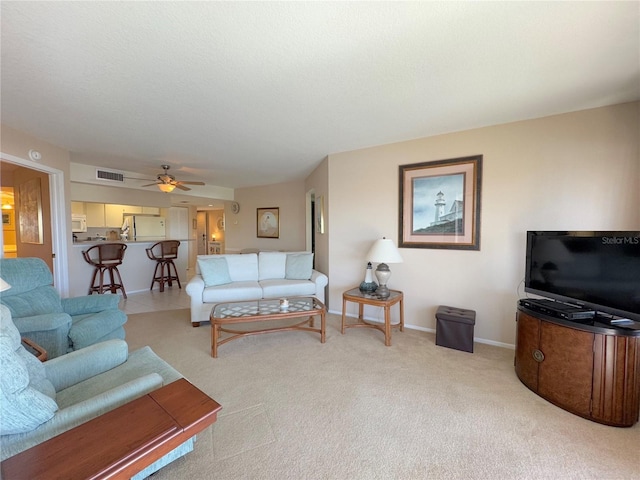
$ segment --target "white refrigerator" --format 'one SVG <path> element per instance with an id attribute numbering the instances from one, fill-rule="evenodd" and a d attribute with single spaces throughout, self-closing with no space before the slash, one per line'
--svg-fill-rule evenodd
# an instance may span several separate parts
<path id="1" fill-rule="evenodd" d="M 128 226 L 128 233 L 129 239 L 138 241 L 153 240 L 164 240 L 166 235 L 166 221 L 164 217 L 152 216 L 147 216 L 134 215 L 124 217 L 123 232 Z"/>

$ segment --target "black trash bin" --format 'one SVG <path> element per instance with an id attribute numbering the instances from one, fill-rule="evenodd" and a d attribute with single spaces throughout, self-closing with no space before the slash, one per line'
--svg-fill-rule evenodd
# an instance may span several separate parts
<path id="1" fill-rule="evenodd" d="M 439 306 L 436 315 L 436 345 L 473 353 L 473 343 L 476 312 L 472 310 L 446 306 Z"/>

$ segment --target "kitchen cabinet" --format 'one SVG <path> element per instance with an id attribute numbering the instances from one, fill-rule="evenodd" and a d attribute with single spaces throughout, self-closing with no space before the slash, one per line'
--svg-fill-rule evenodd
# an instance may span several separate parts
<path id="1" fill-rule="evenodd" d="M 136 207 L 136 208 L 125 205 L 115 204 L 105 204 L 105 212 L 106 222 L 108 227 L 116 228 L 120 228 L 123 223 L 123 218 L 125 213 L 139 213 L 134 211 L 139 208 L 141 212 L 141 207 Z"/>
<path id="2" fill-rule="evenodd" d="M 518 377 L 529 389 L 556 405 L 570 412 L 596 422 L 614 426 L 630 427 L 638 421 L 640 402 L 640 331 L 609 328 L 588 325 L 552 318 L 542 314 L 519 309 L 517 316 L 517 338 L 515 360 L 515 370 Z"/>
<path id="3" fill-rule="evenodd" d="M 131 205 L 115 204 L 108 204 L 88 202 L 72 202 L 72 213 L 87 214 L 87 227 L 101 228 L 105 227 L 112 228 L 121 228 L 125 214 L 126 215 L 147 214 L 152 215 L 160 215 L 160 207 L 152 207 Z"/>
<path id="4" fill-rule="evenodd" d="M 71 213 L 74 214 L 85 214 L 85 209 L 84 202 L 80 202 L 72 201 L 71 204 Z"/>
<path id="5" fill-rule="evenodd" d="M 105 220 L 105 205 L 101 203 L 85 203 L 85 211 L 87 218 L 87 228 L 103 228 L 107 226 Z"/>

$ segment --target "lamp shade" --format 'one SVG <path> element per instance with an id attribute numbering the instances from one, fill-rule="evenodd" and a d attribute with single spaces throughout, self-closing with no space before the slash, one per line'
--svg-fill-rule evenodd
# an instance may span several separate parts
<path id="1" fill-rule="evenodd" d="M 397 248 L 391 239 L 382 238 L 375 241 L 368 253 L 367 260 L 377 263 L 402 263 L 403 260 Z"/>
<path id="2" fill-rule="evenodd" d="M 11 285 L 9 284 L 1 278 L 0 279 L 0 292 L 3 291 L 7 290 L 11 288 Z"/>
<path id="3" fill-rule="evenodd" d="M 166 193 L 170 193 L 171 192 L 175 189 L 175 185 L 166 183 L 160 183 L 159 185 L 158 183 L 158 188 L 162 191 Z"/>

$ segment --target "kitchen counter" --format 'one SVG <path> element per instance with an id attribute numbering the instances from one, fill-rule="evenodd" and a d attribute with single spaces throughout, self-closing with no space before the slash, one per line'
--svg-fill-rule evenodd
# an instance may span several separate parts
<path id="1" fill-rule="evenodd" d="M 155 261 L 149 259 L 145 250 L 160 240 L 137 241 L 133 240 L 126 241 L 92 240 L 80 240 L 73 243 L 73 253 L 69 260 L 70 284 L 70 296 L 87 295 L 94 268 L 83 259 L 82 251 L 96 245 L 107 243 L 123 243 L 127 245 L 122 265 L 118 267 L 127 294 L 149 290 L 156 265 Z M 181 245 L 179 249 L 178 259 L 174 261 L 182 284 L 186 283 L 187 277 L 188 255 L 188 242 L 194 241 L 190 239 L 184 240 L 180 239 Z M 154 288 L 158 288 L 157 283 Z"/>

